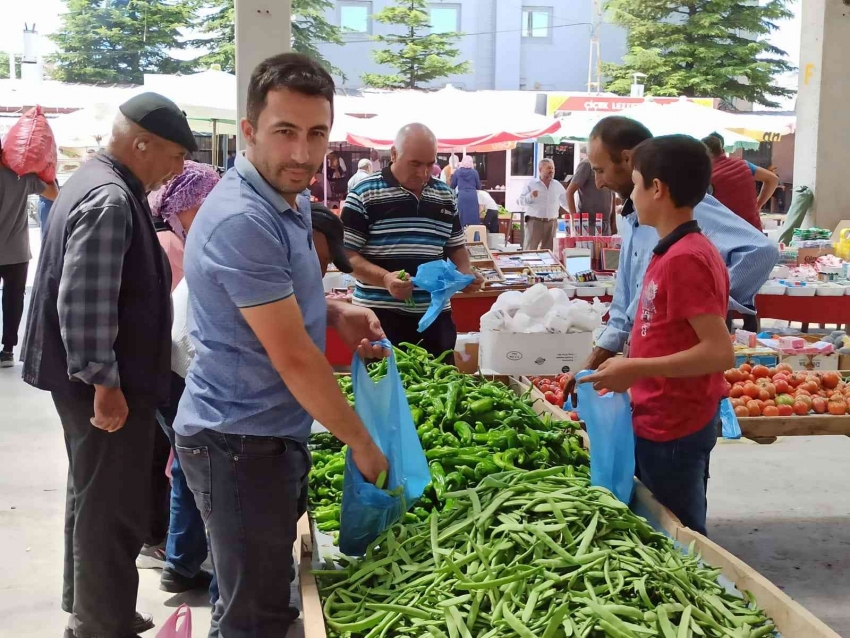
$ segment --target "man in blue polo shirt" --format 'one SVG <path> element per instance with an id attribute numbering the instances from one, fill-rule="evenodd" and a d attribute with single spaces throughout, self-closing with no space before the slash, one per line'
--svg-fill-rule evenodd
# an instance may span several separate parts
<path id="1" fill-rule="evenodd" d="M 314 417 L 348 446 L 359 469 L 372 482 L 388 463 L 340 392 L 324 353 L 326 324 L 332 324 L 348 344 L 367 357 L 382 357 L 383 351 L 368 344 L 384 336 L 378 320 L 370 310 L 324 300 L 321 267 L 314 246 L 309 203 L 297 200 L 324 159 L 332 121 L 334 89 L 332 78 L 314 60 L 294 53 L 265 59 L 254 71 L 249 82 L 246 119 L 240 122 L 248 147 L 202 205 L 187 241 L 184 266 L 189 292 L 189 333 L 196 350 L 175 422 L 176 446 L 184 472 L 208 530 L 220 596 L 213 613 L 211 634 L 234 638 L 284 636 L 297 613 L 290 610 L 287 576 L 291 571 L 297 520 L 305 508 L 310 455 L 305 445 Z"/>

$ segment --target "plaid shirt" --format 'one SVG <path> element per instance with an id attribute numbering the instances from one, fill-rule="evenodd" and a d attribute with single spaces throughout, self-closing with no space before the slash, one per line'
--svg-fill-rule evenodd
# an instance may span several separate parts
<path id="1" fill-rule="evenodd" d="M 132 239 L 132 214 L 128 202 L 110 189 L 104 189 L 101 196 L 85 203 L 70 214 L 68 221 L 69 234 L 67 238 L 63 268 L 58 294 L 58 311 L 61 334 L 67 352 L 68 374 L 88 384 L 120 387 L 119 369 L 113 346 L 118 333 L 118 300 L 122 279 L 123 260 Z"/>

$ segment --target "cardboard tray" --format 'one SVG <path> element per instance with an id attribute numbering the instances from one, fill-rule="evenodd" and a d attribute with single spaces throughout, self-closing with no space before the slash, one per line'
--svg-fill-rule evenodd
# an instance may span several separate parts
<path id="1" fill-rule="evenodd" d="M 722 574 L 733 582 L 739 591 L 750 590 L 759 605 L 775 623 L 783 638 L 840 638 L 840 636 L 763 576 L 732 554 L 704 536 L 682 525 L 681 521 L 659 503 L 643 485 L 636 481 L 636 488 L 632 507 L 647 517 L 650 522 L 685 548 L 693 541 L 695 551 L 709 564 L 722 570 Z M 296 552 L 299 563 L 299 584 L 303 608 L 302 613 L 305 638 L 327 638 L 321 602 L 315 578 L 311 575 L 313 543 L 309 521 L 306 515 L 298 523 Z M 515 378 L 502 376 L 490 377 L 503 382 L 518 394 L 522 394 L 528 390 L 528 385 Z M 558 409 L 544 401 L 535 403 L 535 410 L 540 414 L 553 414 Z M 586 435 L 581 431 L 586 447 L 589 443 Z"/>

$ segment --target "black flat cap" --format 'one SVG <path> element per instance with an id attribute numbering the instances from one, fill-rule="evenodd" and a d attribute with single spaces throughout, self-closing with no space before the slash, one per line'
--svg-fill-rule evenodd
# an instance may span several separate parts
<path id="1" fill-rule="evenodd" d="M 353 268 L 345 252 L 344 245 L 344 227 L 341 219 L 325 206 L 318 203 L 311 203 L 311 216 L 313 229 L 323 234 L 327 241 L 333 263 L 339 271 L 347 274 L 353 272 Z"/>
<path id="2" fill-rule="evenodd" d="M 198 148 L 197 143 L 190 128 L 185 113 L 173 102 L 164 96 L 151 92 L 147 92 L 132 97 L 119 107 L 120 113 L 149 132 L 179 145 L 191 152 L 196 152 Z"/>

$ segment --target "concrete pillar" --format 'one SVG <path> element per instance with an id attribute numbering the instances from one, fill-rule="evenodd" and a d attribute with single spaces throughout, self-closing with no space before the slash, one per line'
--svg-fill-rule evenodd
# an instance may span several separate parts
<path id="1" fill-rule="evenodd" d="M 251 73 L 258 63 L 273 55 L 286 52 L 291 49 L 291 0 L 235 0 L 235 29 L 236 71 L 238 92 L 237 113 L 237 123 L 245 116 L 248 85 Z M 237 149 L 244 149 L 244 142 L 240 132 L 237 136 Z"/>
<path id="2" fill-rule="evenodd" d="M 847 48 L 850 41 L 850 0 L 802 0 L 802 17 L 801 50 L 797 104 L 797 125 L 794 170 L 794 184 L 811 186 L 815 195 L 813 212 L 809 220 L 815 226 L 833 229 L 841 219 L 850 219 L 850 200 L 847 193 L 847 169 L 850 164 L 850 128 L 847 124 L 847 105 L 850 101 L 850 73 L 847 68 Z"/>

